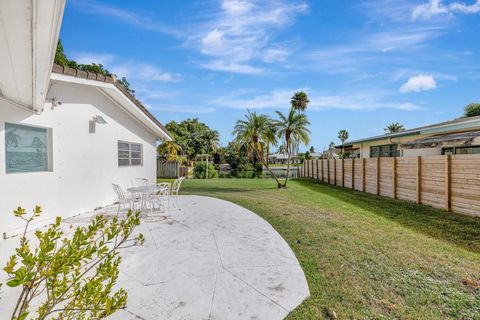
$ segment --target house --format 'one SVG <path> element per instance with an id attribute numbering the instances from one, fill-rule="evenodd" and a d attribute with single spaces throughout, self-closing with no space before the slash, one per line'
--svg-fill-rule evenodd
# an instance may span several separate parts
<path id="1" fill-rule="evenodd" d="M 430 125 L 372 137 L 347 142 L 337 147 L 345 149 L 345 153 L 356 154 L 360 157 L 366 158 L 373 157 L 397 157 L 426 156 L 448 154 L 480 154 L 480 116 L 474 117 L 465 117 Z"/>
<path id="2" fill-rule="evenodd" d="M 0 12 L 3 22 L 0 33 L 0 114 L 0 232 L 7 236 L 17 233 L 23 223 L 11 213 L 18 205 L 30 210 L 36 205 L 41 205 L 45 213 L 37 220 L 41 225 L 49 222 L 56 216 L 67 217 L 115 202 L 116 198 L 112 188 L 112 182 L 126 188 L 138 177 L 148 178 L 153 183 L 156 179 L 156 146 L 158 140 L 171 140 L 169 133 L 155 117 L 134 97 L 112 77 L 82 71 L 56 65 L 52 67 L 64 8 L 65 0 L 37 1 L 35 6 L 30 6 L 30 0 L 5 0 L 0 3 Z"/>
<path id="3" fill-rule="evenodd" d="M 271 164 L 285 164 L 285 166 L 288 162 L 288 154 L 281 153 L 278 153 L 274 154 L 270 154 L 268 160 L 270 165 Z M 290 164 L 295 164 L 299 157 L 295 155 L 291 155 L 290 158 Z"/>

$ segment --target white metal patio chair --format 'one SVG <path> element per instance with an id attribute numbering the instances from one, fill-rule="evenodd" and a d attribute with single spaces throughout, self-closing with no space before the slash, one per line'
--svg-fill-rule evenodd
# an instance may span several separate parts
<path id="1" fill-rule="evenodd" d="M 134 194 L 129 193 L 125 193 L 118 184 L 112 184 L 114 191 L 117 195 L 118 207 L 116 215 L 118 216 L 119 213 L 122 208 L 122 212 L 124 217 L 126 216 L 127 206 L 128 203 L 128 208 L 134 210 L 138 210 L 140 209 L 142 198 Z"/>
<path id="2" fill-rule="evenodd" d="M 172 199 L 173 197 L 175 201 L 172 200 L 175 207 L 175 208 L 179 208 L 178 197 L 181 185 L 185 177 L 180 177 L 173 182 L 170 191 L 170 195 Z"/>
<path id="3" fill-rule="evenodd" d="M 152 191 L 149 195 L 148 199 L 148 203 L 150 207 L 152 215 L 157 215 L 153 212 L 161 212 L 166 213 L 167 216 L 170 216 L 170 187 L 171 187 L 169 183 L 162 183 L 152 186 Z M 158 207 L 158 211 L 156 211 L 157 209 Z"/>

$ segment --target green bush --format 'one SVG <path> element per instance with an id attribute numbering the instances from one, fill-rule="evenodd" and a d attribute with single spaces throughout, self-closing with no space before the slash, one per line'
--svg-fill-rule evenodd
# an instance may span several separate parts
<path id="1" fill-rule="evenodd" d="M 194 172 L 194 178 L 203 179 L 205 179 L 206 173 L 206 163 L 204 162 L 200 162 L 195 165 Z M 208 177 L 209 179 L 213 178 L 217 178 L 219 174 L 218 173 L 213 164 L 209 163 L 208 168 Z"/>
<path id="2" fill-rule="evenodd" d="M 480 103 L 470 103 L 465 107 L 464 114 L 467 117 L 480 116 Z"/>

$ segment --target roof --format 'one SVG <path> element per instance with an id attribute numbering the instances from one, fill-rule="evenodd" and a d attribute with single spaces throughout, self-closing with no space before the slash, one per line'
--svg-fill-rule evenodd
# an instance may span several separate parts
<path id="1" fill-rule="evenodd" d="M 464 117 L 439 123 L 415 128 L 407 130 L 400 131 L 395 133 L 389 133 L 372 137 L 345 142 L 342 146 L 351 146 L 349 145 L 365 142 L 399 137 L 415 135 L 424 134 L 432 134 L 445 133 L 450 131 L 461 130 L 465 130 L 477 128 L 480 128 L 480 116 L 476 116 L 474 117 Z"/>
<path id="2" fill-rule="evenodd" d="M 66 0 L 44 1 L 18 0 L 0 0 L 0 99 L 20 108 L 27 110 L 33 113 L 41 113 L 44 107 L 50 79 L 51 69 L 54 58 Z"/>
<path id="3" fill-rule="evenodd" d="M 444 146 L 468 146 L 473 144 L 476 139 L 480 137 L 480 131 L 472 131 L 468 132 L 450 134 L 438 135 L 418 139 L 401 144 L 402 148 L 410 149 L 431 147 Z"/>
<path id="4" fill-rule="evenodd" d="M 54 63 L 52 70 L 53 74 L 54 73 L 65 75 L 83 79 L 97 81 L 114 85 L 121 93 L 125 96 L 145 115 L 157 126 L 164 132 L 172 139 L 173 139 L 172 135 L 168 131 L 153 114 L 151 114 L 145 106 L 129 92 L 127 88 L 122 84 L 116 80 L 115 76 L 106 76 L 102 74 L 89 72 L 55 64 Z"/>

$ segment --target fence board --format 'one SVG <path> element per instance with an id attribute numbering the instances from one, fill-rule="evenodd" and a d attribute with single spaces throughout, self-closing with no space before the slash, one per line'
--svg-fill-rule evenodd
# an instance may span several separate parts
<path id="1" fill-rule="evenodd" d="M 375 194 L 410 201 L 416 201 L 433 207 L 471 215 L 480 216 L 480 155 L 455 155 L 447 156 L 409 157 L 370 159 L 324 159 L 316 161 L 306 161 L 302 171 L 309 176 L 329 183 Z"/>

